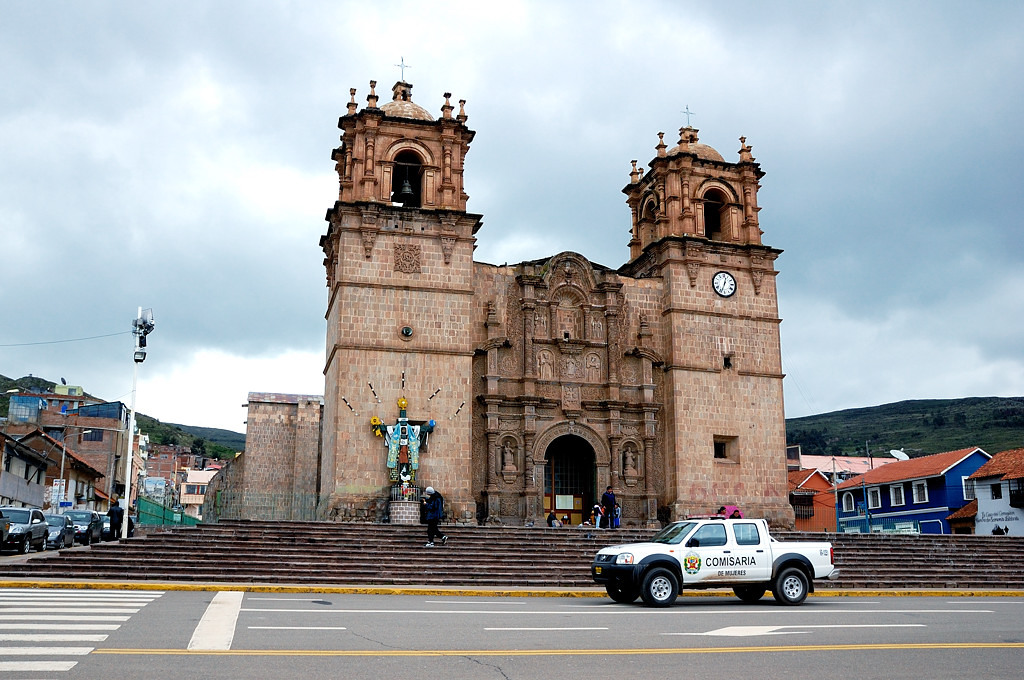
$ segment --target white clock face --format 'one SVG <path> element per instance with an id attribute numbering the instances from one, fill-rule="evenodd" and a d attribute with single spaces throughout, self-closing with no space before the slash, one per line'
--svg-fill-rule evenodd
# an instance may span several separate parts
<path id="1" fill-rule="evenodd" d="M 727 272 L 722 271 L 715 274 L 712 280 L 713 287 L 716 293 L 724 297 L 728 297 L 734 294 L 736 290 L 736 282 L 733 276 Z"/>

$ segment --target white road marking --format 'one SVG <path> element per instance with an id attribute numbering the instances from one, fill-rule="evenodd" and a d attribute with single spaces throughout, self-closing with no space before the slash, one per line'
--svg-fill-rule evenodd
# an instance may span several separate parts
<path id="1" fill-rule="evenodd" d="M 7 614 L 0 611 L 0 621 L 11 621 L 15 620 L 22 621 L 68 621 L 83 622 L 87 621 L 100 622 L 122 622 L 130 620 L 130 616 L 94 616 L 72 615 L 52 615 L 48 614 L 44 615 L 34 614 Z"/>
<path id="2" fill-rule="evenodd" d="M 701 633 L 660 633 L 664 636 L 711 636 L 734 637 L 746 637 L 766 635 L 801 634 L 809 632 L 807 629 L 838 628 L 846 629 L 851 628 L 895 628 L 926 627 L 926 624 L 835 624 L 831 625 L 772 626 L 731 626 Z M 784 628 L 797 628 L 802 630 L 783 631 Z"/>
<path id="3" fill-rule="evenodd" d="M 142 595 L 162 595 L 167 591 L 159 590 L 105 590 L 93 588 L 58 588 L 52 592 L 67 593 L 86 593 L 92 595 L 123 595 L 131 597 Z M 4 588 L 3 593 L 38 593 L 41 591 L 37 588 Z"/>
<path id="4" fill-rule="evenodd" d="M 104 634 L 60 633 L 31 633 L 9 634 L 0 633 L 0 642 L 101 642 L 106 640 L 108 635 Z M 3 653 L 3 648 L 0 646 L 0 657 Z"/>
<path id="5" fill-rule="evenodd" d="M 254 597 L 250 596 L 247 600 L 276 601 L 301 602 L 320 602 L 324 601 L 324 598 L 301 598 L 279 597 Z"/>
<path id="6" fill-rule="evenodd" d="M 491 604 L 514 605 L 520 606 L 526 604 L 526 602 L 508 601 L 489 601 L 469 600 L 465 601 L 453 600 L 424 600 L 425 603 L 465 604 Z"/>
<path id="7" fill-rule="evenodd" d="M 585 631 L 608 630 L 608 627 L 517 627 L 495 628 L 486 627 L 484 631 Z"/>
<path id="8" fill-rule="evenodd" d="M 321 627 L 285 626 L 248 626 L 248 629 L 281 630 L 347 630 L 347 627 L 331 627 L 327 626 Z"/>
<path id="9" fill-rule="evenodd" d="M 0 605 L 51 605 L 61 603 L 67 603 L 81 606 L 89 604 L 104 606 L 134 606 L 141 607 L 153 601 L 151 600 L 139 600 L 135 599 L 129 600 L 120 599 L 114 600 L 72 597 L 74 598 L 57 598 L 53 597 L 37 598 L 8 598 L 0 597 Z"/>
<path id="10" fill-rule="evenodd" d="M 833 610 L 801 609 L 793 612 L 792 608 L 772 607 L 758 610 L 750 607 L 731 610 L 696 610 L 680 607 L 655 610 L 643 607 L 624 607 L 617 605 L 612 609 L 592 608 L 578 611 L 556 610 L 533 610 L 519 611 L 497 610 L 421 609 L 293 609 L 245 608 L 240 611 L 249 612 L 308 613 L 333 614 L 337 613 L 358 614 L 411 614 L 536 615 L 641 615 L 649 617 L 656 615 L 681 615 L 689 617 L 696 615 L 719 614 L 743 614 L 748 616 L 752 614 L 780 615 L 784 613 L 797 614 L 826 614 L 845 613 L 849 614 L 906 613 L 993 613 L 993 610 L 933 609 L 921 609 Z"/>
<path id="11" fill-rule="evenodd" d="M 79 662 L 75 661 L 24 661 L 22 662 L 0 662 L 0 672 L 65 672 L 70 670 Z"/>
<path id="12" fill-rule="evenodd" d="M 89 654 L 93 651 L 94 647 L 4 647 L 0 649 L 3 656 L 16 656 L 20 655 L 29 656 L 52 655 L 65 655 L 80 656 Z"/>
<path id="13" fill-rule="evenodd" d="M 220 591 L 215 595 L 195 630 L 187 648 L 191 650 L 229 650 L 232 643 L 236 624 L 244 593 L 239 591 Z"/>
<path id="14" fill-rule="evenodd" d="M 17 630 L 21 631 L 32 630 L 52 630 L 73 631 L 100 630 L 113 631 L 120 628 L 120 624 L 71 624 L 31 623 L 0 623 L 0 630 Z"/>
<path id="15" fill-rule="evenodd" d="M 7 613 L 27 613 L 34 612 L 46 614 L 131 614 L 136 613 L 141 610 L 137 608 L 111 607 L 88 607 L 84 608 L 68 607 L 48 607 L 7 607 L 0 609 L 0 612 Z"/>

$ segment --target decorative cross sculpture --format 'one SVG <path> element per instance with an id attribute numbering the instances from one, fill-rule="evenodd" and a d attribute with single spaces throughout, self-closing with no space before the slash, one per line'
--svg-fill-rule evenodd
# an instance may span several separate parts
<path id="1" fill-rule="evenodd" d="M 411 66 L 404 64 L 404 56 L 400 58 L 400 63 L 394 65 L 400 68 L 401 79 L 404 83 L 404 68 L 411 68 Z"/>
<path id="2" fill-rule="evenodd" d="M 687 104 L 682 112 L 686 117 L 686 123 L 689 128 L 690 124 L 690 117 L 691 115 L 695 115 L 694 112 L 689 111 L 688 106 Z"/>

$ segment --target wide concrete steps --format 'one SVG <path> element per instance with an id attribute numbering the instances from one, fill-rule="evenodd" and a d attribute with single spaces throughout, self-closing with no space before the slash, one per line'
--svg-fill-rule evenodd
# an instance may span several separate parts
<path id="1" fill-rule="evenodd" d="M 609 545 L 644 540 L 654 532 L 628 529 L 614 530 L 444 526 L 450 538 L 448 545 L 425 549 L 425 527 L 307 522 L 260 522 L 235 520 L 209 525 L 153 531 L 146 536 L 78 549 L 44 553 L 0 566 L 0 578 L 139 580 L 228 583 L 286 583 L 366 586 L 593 587 L 588 568 L 597 549 Z M 819 582 L 817 587 L 891 588 L 1024 588 L 1024 568 L 1018 559 L 1024 548 L 1024 538 L 974 536 L 858 535 L 784 533 L 777 536 L 780 540 L 825 540 L 833 543 L 841 578 L 835 582 Z"/>

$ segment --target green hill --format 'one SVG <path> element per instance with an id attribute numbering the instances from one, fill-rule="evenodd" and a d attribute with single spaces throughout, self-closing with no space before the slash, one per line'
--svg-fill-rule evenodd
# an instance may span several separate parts
<path id="1" fill-rule="evenodd" d="M 987 397 L 944 400 L 913 400 L 865 408 L 852 409 L 786 420 L 787 442 L 791 445 L 799 444 L 803 453 L 813 455 L 865 455 L 866 446 L 875 455 L 886 455 L 890 449 L 903 449 L 912 457 L 977 446 L 992 454 L 1009 449 L 1024 447 L 1024 397 Z"/>

